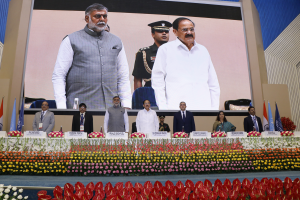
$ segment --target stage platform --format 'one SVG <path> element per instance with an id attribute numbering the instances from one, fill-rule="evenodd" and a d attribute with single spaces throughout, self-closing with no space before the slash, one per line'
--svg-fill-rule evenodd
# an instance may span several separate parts
<path id="1" fill-rule="evenodd" d="M 227 178 L 231 181 L 237 178 L 242 181 L 243 179 L 248 178 L 251 182 L 255 177 L 259 180 L 265 177 L 274 179 L 276 177 L 282 180 L 287 177 L 289 177 L 293 180 L 296 178 L 300 178 L 300 171 L 282 171 L 280 172 L 264 172 L 242 173 L 217 174 L 187 175 L 169 175 L 147 176 L 111 176 L 107 177 L 99 176 L 41 176 L 19 175 L 0 175 L 0 184 L 18 186 L 54 187 L 58 185 L 63 187 L 65 183 L 70 183 L 74 186 L 76 182 L 81 182 L 85 185 L 91 182 L 97 183 L 101 181 L 104 184 L 111 182 L 113 186 L 118 182 L 124 182 L 124 185 L 127 181 L 131 181 L 134 185 L 137 182 L 143 184 L 147 181 L 154 183 L 155 181 L 159 181 L 164 184 L 168 179 L 175 184 L 180 180 L 184 183 L 188 179 L 195 183 L 198 181 L 204 181 L 208 178 L 213 184 L 216 179 L 220 179 L 223 183 Z"/>

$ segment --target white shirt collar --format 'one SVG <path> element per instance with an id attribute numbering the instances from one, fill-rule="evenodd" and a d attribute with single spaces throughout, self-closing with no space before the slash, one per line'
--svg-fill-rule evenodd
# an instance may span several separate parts
<path id="1" fill-rule="evenodd" d="M 82 113 L 84 117 L 85 116 L 85 112 L 83 113 L 80 112 L 80 117 Z"/>
<path id="2" fill-rule="evenodd" d="M 47 110 L 43 111 L 42 109 L 41 113 L 44 113 L 44 116 L 46 114 Z"/>
<path id="3" fill-rule="evenodd" d="M 181 46 L 187 50 L 189 51 L 189 50 L 185 44 L 177 37 L 175 41 L 176 41 L 177 46 Z M 190 49 L 192 50 L 195 46 L 196 48 L 197 44 L 195 40 L 194 41 L 194 46 Z"/>
<path id="4" fill-rule="evenodd" d="M 147 111 L 144 107 L 144 110 L 145 112 L 150 112 L 151 110 L 151 108 L 149 108 L 149 111 Z"/>

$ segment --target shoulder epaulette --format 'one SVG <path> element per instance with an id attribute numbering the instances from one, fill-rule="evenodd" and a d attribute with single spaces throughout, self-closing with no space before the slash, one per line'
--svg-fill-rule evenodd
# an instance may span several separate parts
<path id="1" fill-rule="evenodd" d="M 142 48 L 139 49 L 139 51 L 141 51 L 145 50 L 150 49 L 150 46 Z"/>

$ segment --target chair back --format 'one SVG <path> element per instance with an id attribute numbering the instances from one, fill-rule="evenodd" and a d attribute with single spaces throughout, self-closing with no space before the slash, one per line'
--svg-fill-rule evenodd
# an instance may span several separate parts
<path id="1" fill-rule="evenodd" d="M 251 101 L 250 99 L 238 99 L 236 100 L 228 100 L 224 102 L 224 106 L 225 110 L 230 110 L 229 105 L 230 107 L 230 104 L 238 106 L 249 106 Z"/>
<path id="2" fill-rule="evenodd" d="M 132 97 L 132 109 L 143 109 L 143 101 L 147 99 L 151 102 L 151 109 L 158 109 L 156 102 L 155 97 L 154 91 L 152 87 L 140 87 L 135 90 Z"/>
<path id="3" fill-rule="evenodd" d="M 30 108 L 41 108 L 42 103 L 45 101 L 49 104 L 49 108 L 55 108 L 55 109 L 57 108 L 55 100 L 36 100 L 38 101 L 34 101 L 31 105 Z"/>

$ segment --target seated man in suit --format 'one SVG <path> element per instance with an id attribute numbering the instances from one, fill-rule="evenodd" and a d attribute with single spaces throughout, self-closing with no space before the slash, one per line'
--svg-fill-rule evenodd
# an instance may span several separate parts
<path id="1" fill-rule="evenodd" d="M 184 102 L 180 102 L 180 111 L 176 113 L 175 113 L 173 121 L 173 132 L 179 132 L 184 131 L 184 132 L 189 134 L 190 132 L 195 131 L 195 125 L 194 118 L 192 113 L 188 111 L 186 111 L 186 103 Z"/>
<path id="2" fill-rule="evenodd" d="M 251 105 L 248 109 L 249 115 L 248 117 L 244 118 L 244 131 L 247 132 L 247 133 L 252 131 L 263 132 L 262 124 L 261 121 L 260 117 L 255 116 L 255 108 L 252 106 Z"/>
<path id="3" fill-rule="evenodd" d="M 49 108 L 48 102 L 44 101 L 41 106 L 42 110 L 41 112 L 37 112 L 35 115 L 32 127 L 34 131 L 43 131 L 47 133 L 47 134 L 51 132 L 54 127 L 55 123 L 54 113 L 48 110 Z"/>
<path id="4" fill-rule="evenodd" d="M 113 106 L 108 108 L 106 111 L 104 119 L 104 129 L 105 133 L 112 132 L 129 132 L 129 128 L 128 115 L 126 109 L 120 106 L 120 100 L 119 96 L 115 96 L 114 98 L 113 96 Z"/>
<path id="5" fill-rule="evenodd" d="M 86 109 L 87 107 L 85 103 L 81 103 L 79 106 L 79 110 L 80 112 L 73 115 L 72 127 L 72 131 L 80 131 L 89 133 L 93 132 L 93 117 L 90 113 L 86 112 Z"/>

